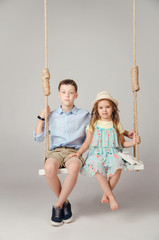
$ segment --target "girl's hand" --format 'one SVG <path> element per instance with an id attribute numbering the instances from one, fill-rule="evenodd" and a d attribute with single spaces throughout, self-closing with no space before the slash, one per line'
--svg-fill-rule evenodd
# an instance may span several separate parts
<path id="1" fill-rule="evenodd" d="M 40 117 L 45 118 L 45 110 L 47 109 L 43 108 L 41 113 L 40 116 Z M 50 113 L 50 107 L 48 105 L 47 113 L 48 111 L 48 117 Z"/>
<path id="2" fill-rule="evenodd" d="M 129 131 L 128 132 L 128 136 L 130 139 L 134 139 L 135 131 L 131 130 Z"/>
<path id="3" fill-rule="evenodd" d="M 78 152 L 74 153 L 73 153 L 68 156 L 69 158 L 69 159 L 75 156 L 78 157 L 80 157 L 82 155 Z"/>

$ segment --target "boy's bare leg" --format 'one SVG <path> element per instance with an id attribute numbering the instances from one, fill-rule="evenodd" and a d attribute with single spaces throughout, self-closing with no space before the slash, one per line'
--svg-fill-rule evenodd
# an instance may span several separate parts
<path id="1" fill-rule="evenodd" d="M 120 177 L 121 173 L 122 170 L 120 169 L 118 169 L 113 176 L 109 178 L 109 182 L 108 182 L 110 186 L 111 190 L 113 190 L 117 183 Z M 109 203 L 109 199 L 107 195 L 106 197 L 106 195 L 104 192 L 101 202 L 104 203 Z"/>
<path id="2" fill-rule="evenodd" d="M 45 174 L 47 182 L 49 186 L 55 194 L 57 197 L 58 198 L 60 194 L 61 190 L 61 184 L 59 179 L 57 175 L 58 167 L 59 169 L 60 165 L 58 161 L 56 159 L 52 158 L 48 158 L 46 161 L 44 166 L 45 170 Z"/>
<path id="3" fill-rule="evenodd" d="M 55 205 L 55 206 L 62 207 L 64 202 L 66 201 L 68 196 L 69 196 L 73 189 L 77 181 L 79 171 L 82 165 L 82 164 L 79 158 L 75 157 L 73 157 L 67 161 L 65 165 L 66 165 L 67 171 L 67 175 L 64 181 L 58 200 Z"/>
<path id="4" fill-rule="evenodd" d="M 108 197 L 111 209 L 114 210 L 118 209 L 118 205 L 114 196 L 112 192 L 106 177 L 101 174 L 98 172 L 94 175 L 96 175 L 96 178 L 101 187 L 106 195 Z"/>

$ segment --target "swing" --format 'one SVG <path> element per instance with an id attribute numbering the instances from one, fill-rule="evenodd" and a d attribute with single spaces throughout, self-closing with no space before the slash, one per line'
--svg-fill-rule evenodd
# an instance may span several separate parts
<path id="1" fill-rule="evenodd" d="M 48 97 L 50 94 L 50 83 L 49 85 L 50 74 L 48 68 L 48 64 L 47 60 L 48 56 L 47 47 L 47 0 L 44 0 L 45 20 L 45 67 L 42 71 L 42 83 L 43 91 L 45 98 L 45 127 L 44 148 L 44 163 L 46 159 L 46 152 L 49 151 L 49 136 L 48 109 Z M 132 90 L 133 94 L 134 117 L 134 130 L 138 136 L 138 130 L 137 111 L 137 91 L 139 91 L 140 87 L 139 88 L 138 76 L 139 72 L 138 70 L 138 66 L 136 66 L 136 0 L 133 0 L 133 48 L 134 62 L 133 66 L 131 70 Z M 136 171 L 145 169 L 143 164 L 139 159 L 139 152 L 138 143 L 134 148 L 134 158 L 127 154 L 122 153 L 122 158 L 129 162 L 133 166 L 133 170 L 137 170 Z M 65 168 L 62 168 L 58 169 L 58 174 L 67 174 L 67 169 Z M 43 169 L 39 169 L 39 175 L 45 175 L 45 170 Z"/>

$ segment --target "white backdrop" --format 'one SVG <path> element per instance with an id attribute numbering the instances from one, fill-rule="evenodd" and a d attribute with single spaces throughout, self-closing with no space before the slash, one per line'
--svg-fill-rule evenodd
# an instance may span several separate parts
<path id="1" fill-rule="evenodd" d="M 132 1 L 124 0 L 77 0 L 48 0 L 48 64 L 51 75 L 51 95 L 48 102 L 52 110 L 58 106 L 57 87 L 60 80 L 71 78 L 75 80 L 79 87 L 79 96 L 76 102 L 77 107 L 91 110 L 91 103 L 99 91 L 108 90 L 119 102 L 120 116 L 124 129 L 133 129 L 133 98 L 131 87 L 130 71 L 133 64 L 133 23 Z M 43 161 L 43 146 L 34 142 L 33 133 L 38 115 L 44 106 L 44 97 L 42 92 L 41 73 L 44 63 L 44 10 L 43 1 L 36 0 L 32 1 L 18 0 L 0 0 L 0 28 L 1 32 L 0 49 L 1 86 L 0 90 L 1 128 L 0 132 L 1 150 L 0 167 L 1 165 L 0 183 L 3 191 L 14 192 L 15 186 L 20 189 L 25 186 L 44 184 L 37 174 L 38 169 L 42 167 Z M 132 173 L 123 176 L 123 181 L 132 181 L 134 185 L 146 182 L 145 188 L 153 189 L 153 194 L 159 194 L 155 190 L 159 181 L 158 172 L 158 120 L 159 116 L 158 103 L 158 82 L 159 30 L 158 26 L 159 20 L 159 0 L 139 0 L 137 4 L 137 64 L 139 68 L 139 80 L 141 89 L 138 93 L 138 124 L 142 142 L 140 146 L 140 158 L 144 161 L 145 171 L 141 173 Z M 93 194 L 93 185 L 89 186 Z M 123 183 L 121 179 L 121 188 Z M 85 177 L 83 181 L 87 181 Z"/>

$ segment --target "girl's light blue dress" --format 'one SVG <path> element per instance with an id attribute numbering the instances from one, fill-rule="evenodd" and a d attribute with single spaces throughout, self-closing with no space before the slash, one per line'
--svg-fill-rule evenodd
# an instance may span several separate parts
<path id="1" fill-rule="evenodd" d="M 89 148 L 89 152 L 84 165 L 81 169 L 81 174 L 87 176 L 92 176 L 97 172 L 98 172 L 105 176 L 110 177 L 115 174 L 116 170 L 119 169 L 127 170 L 128 171 L 133 170 L 133 166 L 128 163 L 119 156 L 118 152 L 123 150 L 119 147 L 119 146 L 117 138 L 117 135 L 115 130 L 114 127 L 106 129 L 107 128 L 103 128 L 96 126 L 95 129 L 92 141 Z"/>

